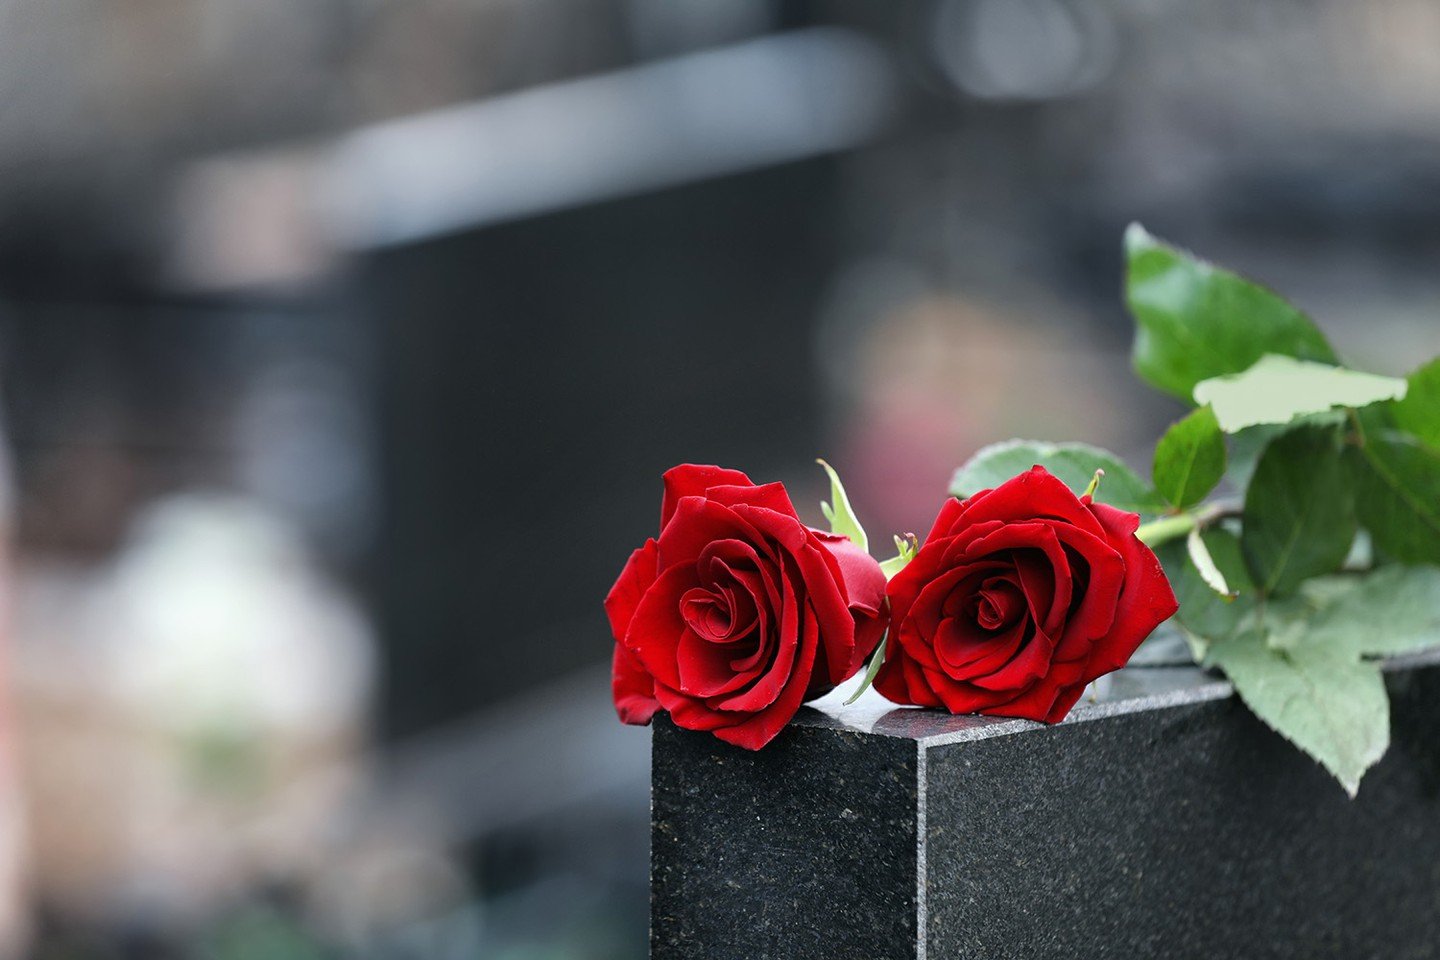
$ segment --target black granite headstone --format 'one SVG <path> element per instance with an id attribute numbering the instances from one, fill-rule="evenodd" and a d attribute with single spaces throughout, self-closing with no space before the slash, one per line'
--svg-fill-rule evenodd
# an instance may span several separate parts
<path id="1" fill-rule="evenodd" d="M 1440 958 L 1440 658 L 1428 656 L 1389 666 L 1393 745 L 1352 801 L 1322 769 L 1251 716 L 1223 682 L 1187 668 L 1130 668 L 1102 681 L 1101 693 L 1058 726 L 894 708 L 869 695 L 856 706 L 807 709 L 762 752 L 747 752 L 657 718 L 653 747 L 651 960 L 1058 958 Z"/>

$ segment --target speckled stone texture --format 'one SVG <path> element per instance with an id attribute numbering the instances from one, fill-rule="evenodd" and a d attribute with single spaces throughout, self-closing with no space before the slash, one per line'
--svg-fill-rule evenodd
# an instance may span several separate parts
<path id="1" fill-rule="evenodd" d="M 1431 655 L 1390 666 L 1393 746 L 1353 801 L 1321 769 L 1250 717 L 1224 684 L 1190 669 L 1131 669 L 1114 675 L 1100 696 L 1057 726 L 892 709 L 877 698 L 807 710 L 767 749 L 753 754 L 657 720 L 653 748 L 652 959 L 827 958 L 834 960 L 998 958 L 1440 958 L 1440 660 Z"/>
<path id="2" fill-rule="evenodd" d="M 882 960 L 912 956 L 916 939 L 917 752 L 913 741 L 847 731 L 792 725 L 759 753 L 729 746 L 711 736 L 678 729 L 665 718 L 656 717 L 652 754 L 651 957 L 751 960 L 816 958 Z"/>

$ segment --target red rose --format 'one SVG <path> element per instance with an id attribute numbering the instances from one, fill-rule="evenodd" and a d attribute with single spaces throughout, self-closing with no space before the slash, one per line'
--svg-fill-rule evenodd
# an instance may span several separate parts
<path id="1" fill-rule="evenodd" d="M 1177 610 L 1177 601 L 1155 555 L 1134 536 L 1140 517 L 1080 497 L 1038 465 L 994 489 L 946 502 L 921 550 L 889 583 L 893 635 L 875 686 L 893 702 L 944 707 L 955 713 L 981 713 L 1056 722 L 1064 718 L 1089 682 L 1124 665 L 1148 634 Z"/>
<path id="2" fill-rule="evenodd" d="M 857 672 L 881 639 L 885 577 L 877 563 L 846 538 L 809 528 L 800 521 L 782 484 L 755 485 L 739 471 L 684 464 L 665 473 L 660 535 L 635 551 L 604 602 L 615 639 L 612 685 L 617 712 L 625 723 L 644 724 L 662 707 L 680 727 L 714 732 L 717 737 L 748 749 L 760 749 L 791 719 L 803 701 L 821 695 Z"/>

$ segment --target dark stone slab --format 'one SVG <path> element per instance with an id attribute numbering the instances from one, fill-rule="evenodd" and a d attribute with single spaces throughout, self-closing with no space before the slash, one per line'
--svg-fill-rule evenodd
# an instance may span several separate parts
<path id="1" fill-rule="evenodd" d="M 677 727 L 657 716 L 652 751 L 652 887 L 651 936 L 653 957 L 755 958 L 836 957 L 836 943 L 844 944 L 844 956 L 875 958 L 899 957 L 895 945 L 916 942 L 917 752 L 913 742 L 847 730 L 794 726 L 762 751 L 752 753 Z"/>
<path id="2" fill-rule="evenodd" d="M 1250 716 L 1224 683 L 1187 668 L 1122 670 L 1059 726 L 897 708 L 869 695 L 854 707 L 809 708 L 764 751 L 752 754 L 659 721 L 653 743 L 651 956 L 654 960 L 964 958 L 1440 958 L 1440 657 L 1426 656 L 1390 664 L 1393 745 L 1352 802 L 1325 772 Z"/>

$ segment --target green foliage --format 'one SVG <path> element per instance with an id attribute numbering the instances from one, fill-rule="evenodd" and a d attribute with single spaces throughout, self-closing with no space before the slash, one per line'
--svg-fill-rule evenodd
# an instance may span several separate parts
<path id="1" fill-rule="evenodd" d="M 827 472 L 831 485 L 831 502 L 821 502 L 822 512 L 830 524 L 831 532 L 847 537 L 863 551 L 868 551 L 868 537 L 854 513 L 844 488 L 835 470 L 823 459 L 815 461 Z"/>
<path id="2" fill-rule="evenodd" d="M 950 486 L 953 495 L 963 498 L 986 489 L 991 489 L 1038 464 L 1042 466 L 1078 494 L 1089 484 L 1096 469 L 1104 469 L 1105 476 L 1096 499 L 1121 509 L 1144 514 L 1157 514 L 1165 509 L 1164 501 L 1132 470 L 1114 455 L 1102 449 L 1081 443 L 1055 443 L 1015 440 L 983 447 L 955 473 Z"/>
<path id="3" fill-rule="evenodd" d="M 1156 490 L 1176 508 L 1187 508 L 1201 501 L 1217 484 L 1224 473 L 1226 462 L 1225 442 L 1214 412 L 1208 405 L 1196 410 L 1170 427 L 1161 438 L 1155 453 L 1152 474 Z"/>
<path id="4" fill-rule="evenodd" d="M 1271 441 L 1261 455 L 1245 495 L 1241 544 L 1247 565 L 1258 588 L 1265 593 L 1291 591 L 1308 577 L 1332 572 L 1341 566 L 1354 540 L 1356 527 L 1349 476 L 1341 465 L 1338 430 L 1309 426 L 1287 432 Z"/>
<path id="5" fill-rule="evenodd" d="M 1347 457 L 1355 486 L 1356 506 L 1361 523 L 1369 530 L 1375 545 L 1385 554 L 1403 562 L 1440 564 L 1440 449 L 1429 447 L 1409 436 L 1395 431 L 1382 430 L 1366 433 L 1361 444 L 1347 452 Z"/>
<path id="6" fill-rule="evenodd" d="M 1391 565 L 1363 573 L 1317 577 L 1306 581 L 1295 596 L 1267 599 L 1259 597 L 1244 580 L 1238 542 L 1227 531 L 1212 529 L 1203 533 L 1207 548 L 1240 591 L 1237 601 L 1228 604 L 1207 587 L 1194 568 L 1188 569 L 1178 543 L 1167 544 L 1160 552 L 1181 605 L 1177 615 L 1199 660 L 1224 670 L 1249 708 L 1271 727 L 1323 764 L 1353 797 L 1365 770 L 1382 756 L 1388 739 L 1388 701 L 1376 664 L 1364 662 L 1363 657 L 1391 655 L 1440 646 L 1440 568 Z"/>
<path id="7" fill-rule="evenodd" d="M 1388 697 L 1377 665 L 1363 662 L 1351 652 L 1313 643 L 1281 648 L 1266 641 L 1274 626 L 1267 624 L 1210 645 L 1206 663 L 1221 668 L 1234 685 L 1239 696 L 1262 721 L 1318 761 L 1338 779 L 1350 797 L 1356 796 L 1363 773 L 1383 756 L 1389 742 Z"/>
<path id="8" fill-rule="evenodd" d="M 1196 571 L 1204 583 L 1225 600 L 1233 601 L 1237 595 L 1230 587 L 1227 580 L 1212 557 L 1203 539 L 1201 528 L 1193 527 L 1186 538 L 1187 554 Z"/>
<path id="9" fill-rule="evenodd" d="M 984 448 L 955 474 L 950 492 L 962 497 L 991 488 L 1039 463 L 1078 493 L 1099 469 L 1106 473 L 1096 499 L 1153 517 L 1136 534 L 1160 556 L 1180 608 L 1149 642 L 1153 658 L 1173 657 L 1183 638 L 1197 661 L 1225 672 L 1250 711 L 1329 770 L 1353 798 L 1366 771 L 1383 756 L 1389 741 L 1388 697 L 1376 658 L 1440 647 L 1440 357 L 1421 366 L 1403 380 L 1344 369 L 1320 331 L 1306 316 L 1272 291 L 1155 239 L 1136 224 L 1125 235 L 1127 304 L 1137 324 L 1132 361 L 1141 379 L 1198 407 L 1165 431 L 1156 449 L 1150 486 L 1110 453 L 1082 444 L 1011 441 Z M 1204 503 L 1223 479 L 1244 497 L 1239 514 L 1229 503 Z"/>
<path id="10" fill-rule="evenodd" d="M 1414 436 L 1428 446 L 1440 449 L 1440 357 L 1436 357 L 1411 373 L 1407 379 L 1408 390 L 1404 398 L 1393 405 L 1391 409 L 1396 426 Z"/>
<path id="11" fill-rule="evenodd" d="M 868 666 L 860 683 L 852 694 L 844 701 L 845 705 L 853 704 L 872 684 L 885 659 L 889 638 L 888 632 L 880 642 L 870 659 Z"/>
<path id="12" fill-rule="evenodd" d="M 1440 646 L 1440 567 L 1389 565 L 1361 575 L 1340 575 L 1307 581 L 1303 591 L 1315 603 L 1316 612 L 1308 621 L 1302 643 L 1353 652 L 1357 656 L 1388 656 Z"/>
<path id="13" fill-rule="evenodd" d="M 1228 433 L 1263 424 L 1286 424 L 1302 415 L 1320 413 L 1339 407 L 1359 408 L 1383 401 L 1404 398 L 1407 388 L 1406 381 L 1268 353 L 1244 372 L 1210 378 L 1197 384 L 1193 395 L 1196 402 L 1212 405 L 1221 429 Z"/>
<path id="14" fill-rule="evenodd" d="M 1140 377 L 1162 390 L 1203 406 L 1168 430 L 1157 447 L 1153 476 L 1156 489 L 1175 509 L 1190 510 L 1210 493 L 1222 473 L 1245 496 L 1239 535 L 1213 523 L 1213 513 L 1183 513 L 1146 526 L 1181 604 L 1175 617 L 1197 657 L 1224 671 L 1254 714 L 1325 766 L 1353 797 L 1365 771 L 1383 755 L 1389 741 L 1388 700 L 1377 664 L 1365 660 L 1440 645 L 1440 567 L 1383 564 L 1364 573 L 1338 573 L 1355 543 L 1367 544 L 1349 562 L 1367 564 L 1377 559 L 1440 565 L 1440 358 L 1422 366 L 1404 381 L 1342 369 L 1325 339 L 1307 318 L 1273 292 L 1166 245 L 1133 225 L 1126 236 L 1128 304 L 1138 324 L 1132 359 Z M 1223 433 L 1231 434 L 1228 467 Z"/>
<path id="15" fill-rule="evenodd" d="M 1239 539 L 1221 526 L 1203 530 L 1201 537 L 1207 553 L 1235 596 L 1229 599 L 1220 595 L 1205 580 L 1191 559 L 1188 544 L 1178 540 L 1162 545 L 1157 551 L 1180 605 L 1175 619 L 1185 630 L 1199 659 L 1209 643 L 1232 638 L 1253 621 L 1258 598 L 1243 560 Z"/>
<path id="16" fill-rule="evenodd" d="M 880 566 L 887 579 L 892 578 L 909 564 L 918 550 L 918 543 L 914 534 L 909 534 L 905 537 L 895 536 L 893 539 L 897 549 L 897 555 L 881 562 Z"/>
<path id="17" fill-rule="evenodd" d="M 1261 425 L 1245 429 L 1231 436 L 1227 468 L 1224 477 L 1236 491 L 1243 492 L 1248 486 L 1261 453 L 1270 442 L 1288 429 L 1284 426 L 1270 425 Z"/>
<path id="18" fill-rule="evenodd" d="M 1272 440 L 1289 430 L 1302 426 L 1325 426 L 1338 427 L 1346 423 L 1346 413 L 1342 411 L 1328 411 L 1323 413 L 1305 415 L 1286 425 L 1264 424 L 1243 429 L 1230 436 L 1229 461 L 1225 477 L 1237 491 L 1244 491 L 1248 486 L 1261 453 Z"/>
<path id="19" fill-rule="evenodd" d="M 1268 353 L 1333 364 L 1337 359 L 1323 335 L 1307 317 L 1272 291 L 1157 240 L 1135 223 L 1124 236 L 1127 264 L 1126 299 L 1137 325 L 1132 358 L 1138 376 L 1157 388 L 1189 402 L 1196 384 L 1212 377 L 1244 371 Z"/>

